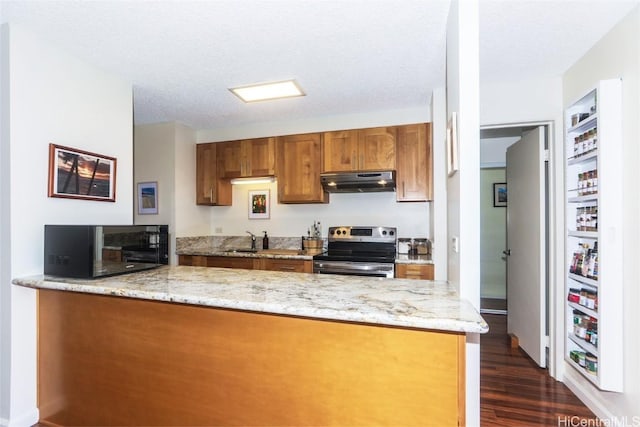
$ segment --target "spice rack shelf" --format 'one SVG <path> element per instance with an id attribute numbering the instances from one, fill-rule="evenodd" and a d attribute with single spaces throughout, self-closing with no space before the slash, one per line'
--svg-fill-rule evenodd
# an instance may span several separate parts
<path id="1" fill-rule="evenodd" d="M 578 303 L 568 302 L 569 307 L 573 309 L 578 310 L 588 315 L 597 319 L 598 319 L 599 315 L 598 315 L 597 311 L 590 309 L 589 308 L 579 304 Z"/>
<path id="2" fill-rule="evenodd" d="M 601 390 L 623 392 L 622 327 L 622 205 L 622 174 L 620 166 L 622 162 L 621 83 L 619 79 L 599 81 L 597 86 L 565 109 L 565 260 L 565 311 L 566 323 L 565 358 L 568 369 L 574 369 L 591 383 Z M 593 299 L 577 301 L 577 291 Z"/>
<path id="3" fill-rule="evenodd" d="M 583 374 L 588 380 L 596 386 L 598 386 L 598 379 L 596 375 L 590 374 L 588 372 Z M 577 363 L 570 359 L 567 360 L 570 366 L 582 373 L 586 369 Z"/>
<path id="4" fill-rule="evenodd" d="M 568 273 L 567 277 L 573 280 L 590 286 L 596 288 L 598 287 L 598 281 L 585 276 L 580 275 L 572 273 Z"/>

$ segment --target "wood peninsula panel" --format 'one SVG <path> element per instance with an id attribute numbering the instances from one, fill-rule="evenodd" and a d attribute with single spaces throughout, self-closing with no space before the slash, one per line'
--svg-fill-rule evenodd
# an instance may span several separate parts
<path id="1" fill-rule="evenodd" d="M 396 278 L 416 279 L 423 280 L 434 280 L 434 264 L 396 264 Z"/>
<path id="2" fill-rule="evenodd" d="M 38 397 L 41 422 L 59 425 L 127 426 L 208 425 L 354 425 L 423 425 L 456 426 L 464 424 L 464 334 L 449 333 L 317 320 L 62 291 L 38 290 Z"/>

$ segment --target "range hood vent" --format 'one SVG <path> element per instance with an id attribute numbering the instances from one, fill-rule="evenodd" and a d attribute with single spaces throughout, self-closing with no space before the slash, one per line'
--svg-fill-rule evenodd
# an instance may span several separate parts
<path id="1" fill-rule="evenodd" d="M 322 173 L 320 177 L 323 188 L 326 192 L 341 193 L 374 192 L 386 192 L 395 191 L 396 187 L 395 175 L 395 171 L 375 171 L 371 172 L 352 172 L 330 173 Z"/>

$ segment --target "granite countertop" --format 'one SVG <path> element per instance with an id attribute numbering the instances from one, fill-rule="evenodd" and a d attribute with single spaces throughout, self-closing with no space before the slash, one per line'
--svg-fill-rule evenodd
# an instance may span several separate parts
<path id="1" fill-rule="evenodd" d="M 259 312 L 333 320 L 435 330 L 472 333 L 486 333 L 489 327 L 477 311 L 468 301 L 460 299 L 455 289 L 446 282 L 349 276 L 278 272 L 269 271 L 179 266 L 163 266 L 151 270 L 98 279 L 76 279 L 58 278 L 40 275 L 15 279 L 11 283 L 27 287 L 89 293 Z"/>

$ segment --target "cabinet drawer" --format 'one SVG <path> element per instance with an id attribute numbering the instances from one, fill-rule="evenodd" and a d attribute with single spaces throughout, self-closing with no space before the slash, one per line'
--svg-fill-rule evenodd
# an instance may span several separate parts
<path id="1" fill-rule="evenodd" d="M 278 259 L 261 259 L 260 269 L 265 270 L 274 271 L 297 272 L 304 273 L 302 272 L 311 273 L 313 268 L 312 261 L 300 260 Z"/>
<path id="2" fill-rule="evenodd" d="M 232 268 L 241 269 L 254 269 L 254 262 L 259 261 L 255 258 L 241 257 L 211 256 L 207 256 L 206 265 L 208 267 Z"/>
<path id="3" fill-rule="evenodd" d="M 434 264 L 396 264 L 396 278 L 416 279 L 421 280 L 434 280 Z"/>

